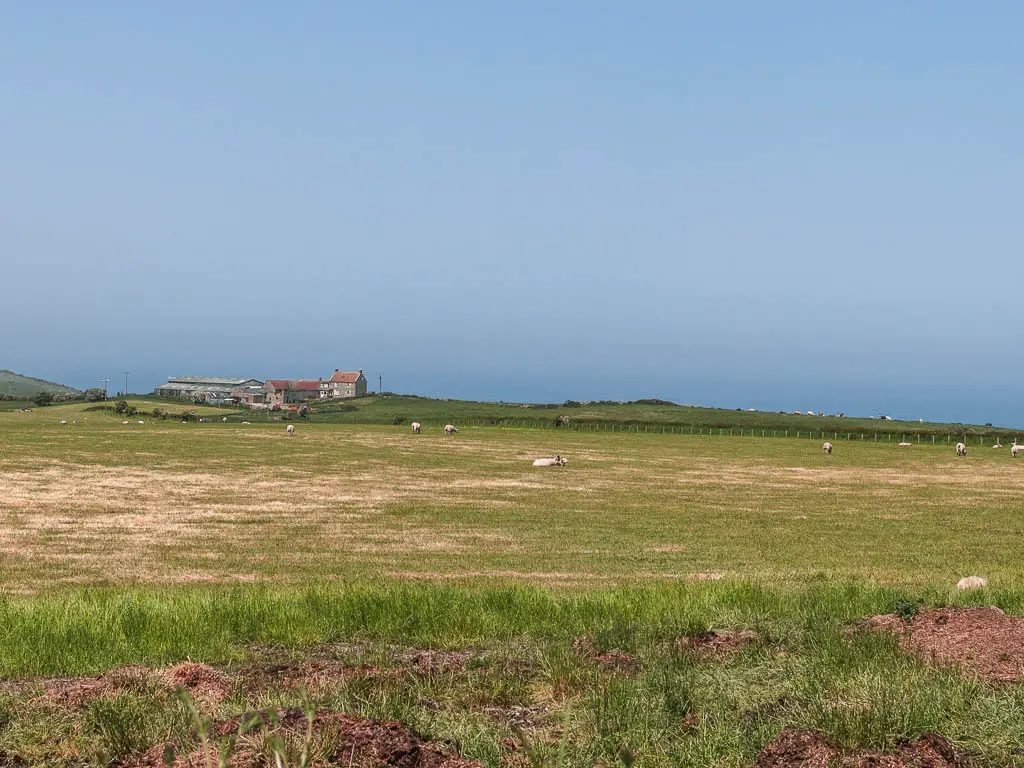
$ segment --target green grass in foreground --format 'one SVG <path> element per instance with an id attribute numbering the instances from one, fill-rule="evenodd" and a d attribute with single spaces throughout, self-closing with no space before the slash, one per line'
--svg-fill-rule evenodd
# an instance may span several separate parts
<path id="1" fill-rule="evenodd" d="M 158 666 L 187 658 L 216 664 L 234 680 L 234 694 L 205 710 L 221 719 L 259 707 L 296 705 L 301 698 L 294 688 L 258 685 L 260 664 L 330 659 L 356 669 L 370 664 L 381 674 L 341 677 L 312 691 L 316 706 L 380 719 L 395 718 L 496 768 L 511 755 L 512 723 L 527 713 L 527 731 L 547 764 L 554 764 L 563 736 L 568 746 L 565 765 L 590 767 L 599 759 L 613 765 L 620 746 L 627 745 L 648 766 L 745 766 L 782 727 L 790 725 L 821 731 L 840 746 L 890 748 L 906 738 L 937 730 L 988 765 L 1012 765 L 1024 741 L 1024 695 L 1019 687 L 985 685 L 903 654 L 890 637 L 846 630 L 856 619 L 891 610 L 900 599 L 947 603 L 948 593 L 827 585 L 795 590 L 771 590 L 745 584 L 662 585 L 631 589 L 554 592 L 527 587 L 491 589 L 381 583 L 296 590 L 258 587 L 85 591 L 55 597 L 12 598 L 0 603 L 0 669 L 8 676 L 94 673 L 133 661 Z M 0 695 L 0 754 L 46 765 L 109 764 L 169 739 L 188 748 L 196 739 L 177 701 L 156 689 L 133 690 L 77 708 L 42 699 L 42 683 L 6 687 Z M 754 629 L 758 640 L 730 657 L 708 658 L 677 649 L 678 637 L 712 629 Z M 409 648 L 473 649 L 464 664 L 414 670 L 404 658 Z M 605 670 L 573 649 L 574 641 L 586 635 L 601 650 L 628 653 L 636 660 L 636 672 Z M 1024 592 L 991 590 L 963 598 L 1019 612 L 1024 606 Z"/>

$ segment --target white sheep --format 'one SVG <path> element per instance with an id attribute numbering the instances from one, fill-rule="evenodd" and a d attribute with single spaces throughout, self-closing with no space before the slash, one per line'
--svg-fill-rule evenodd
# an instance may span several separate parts
<path id="1" fill-rule="evenodd" d="M 222 422 L 226 423 L 228 422 L 228 418 L 226 416 L 222 418 Z"/>
<path id="2" fill-rule="evenodd" d="M 62 425 L 66 425 L 67 423 L 67 421 L 65 420 L 61 420 L 60 423 Z"/>
<path id="3" fill-rule="evenodd" d="M 900 447 L 911 447 L 913 443 L 909 442 L 901 442 L 897 444 Z"/>
<path id="4" fill-rule="evenodd" d="M 121 423 L 124 425 L 130 424 L 129 423 L 129 421 L 126 420 Z"/>
<path id="5" fill-rule="evenodd" d="M 444 428 L 444 433 L 449 436 L 459 431 L 458 428 L 451 424 L 447 424 Z"/>
<path id="6" fill-rule="evenodd" d="M 962 442 L 958 442 L 955 447 L 956 455 L 961 457 L 966 456 L 967 452 L 967 446 Z"/>
<path id="7" fill-rule="evenodd" d="M 145 423 L 144 422 L 143 420 L 139 420 L 138 423 L 139 424 L 141 425 Z"/>
<path id="8" fill-rule="evenodd" d="M 959 590 L 963 590 L 981 588 L 987 586 L 987 579 L 979 576 L 962 577 L 957 583 L 956 588 Z"/>
<path id="9" fill-rule="evenodd" d="M 539 458 L 533 461 L 533 467 L 542 467 L 563 466 L 568 464 L 568 459 L 557 455 L 552 458 Z"/>
<path id="10" fill-rule="evenodd" d="M 412 422 L 411 425 L 412 432 L 415 434 L 421 434 L 422 425 L 418 422 Z"/>
<path id="11" fill-rule="evenodd" d="M 290 424 L 286 426 L 286 431 L 289 436 L 294 436 L 295 432 L 295 428 L 294 425 Z"/>
<path id="12" fill-rule="evenodd" d="M 833 448 L 833 444 L 830 442 L 825 442 L 823 445 L 823 450 L 826 455 L 831 455 Z"/>
<path id="13" fill-rule="evenodd" d="M 1015 440 L 1011 447 L 1011 454 L 1013 458 L 1016 458 L 1019 452 L 1024 449 L 1024 445 L 1017 444 Z"/>

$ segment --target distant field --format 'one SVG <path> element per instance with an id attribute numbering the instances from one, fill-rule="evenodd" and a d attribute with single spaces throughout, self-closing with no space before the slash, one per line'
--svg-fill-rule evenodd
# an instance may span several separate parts
<path id="1" fill-rule="evenodd" d="M 399 420 L 405 424 L 415 421 L 431 425 L 455 424 L 529 426 L 552 426 L 559 415 L 569 416 L 571 429 L 623 428 L 627 425 L 681 431 L 718 429 L 759 433 L 763 430 L 788 432 L 790 436 L 826 433 L 849 435 L 935 436 L 964 435 L 973 443 L 983 437 L 1013 438 L 1023 433 L 1007 428 L 945 423 L 892 421 L 879 419 L 799 415 L 790 413 L 732 410 L 650 403 L 596 404 L 581 406 L 528 406 L 434 399 L 403 396 L 370 396 L 337 403 L 311 403 L 318 412 L 309 418 L 315 422 L 374 424 L 393 424 Z M 273 415 L 264 413 L 253 418 L 265 420 Z"/>
<path id="2" fill-rule="evenodd" d="M 283 424 L 181 424 L 173 420 L 123 424 L 117 415 L 65 406 L 0 414 L 0 543 L 4 548 L 4 584 L 9 591 L 36 590 L 62 584 L 93 584 L 281 581 L 387 576 L 415 579 L 497 579 L 554 585 L 741 578 L 776 583 L 848 578 L 886 583 L 947 583 L 964 573 L 982 571 L 1007 583 L 1019 583 L 1024 574 L 1019 545 L 1024 529 L 1024 462 L 1013 461 L 1008 450 L 975 449 L 959 461 L 950 446 L 923 444 L 906 449 L 871 441 L 840 442 L 833 457 L 824 456 L 817 441 L 738 437 L 468 428 L 448 439 L 436 427 L 417 437 L 405 426 L 299 423 L 296 437 L 288 438 Z M 565 469 L 534 470 L 531 459 L 556 452 L 571 458 Z"/>
<path id="3" fill-rule="evenodd" d="M 806 729 L 838 750 L 898 750 L 934 731 L 978 765 L 1021 766 L 1024 752 L 1024 693 L 1020 684 L 993 684 L 902 651 L 895 637 L 854 628 L 859 619 L 895 610 L 909 620 L 928 605 L 996 606 L 1011 614 L 1024 612 L 1024 464 L 1002 450 L 973 448 L 960 460 L 947 445 L 844 441 L 826 458 L 817 441 L 734 436 L 467 427 L 450 439 L 434 427 L 415 437 L 406 426 L 296 422 L 297 434 L 288 438 L 284 423 L 224 423 L 219 409 L 201 409 L 209 423 L 130 418 L 77 405 L 0 413 L 0 627 L 0 765 L 157 766 L 169 743 L 200 766 L 203 717 L 228 734 L 244 712 L 303 705 L 367 729 L 394 718 L 446 751 L 490 768 L 623 766 L 632 754 L 640 767 L 749 768 L 784 728 Z M 279 710 L 294 726 L 268 724 L 239 741 L 248 761 L 231 765 L 274 765 L 273 749 L 294 766 L 307 743 L 318 765 L 363 765 L 319 724 L 308 741 L 296 710 Z M 958 595 L 952 585 L 965 573 L 988 576 L 990 588 Z M 566 468 L 533 469 L 532 458 L 557 452 L 571 459 Z M 998 664 L 1024 667 L 1024 648 L 990 651 Z M 175 698 L 176 683 L 191 691 L 196 713 Z"/>

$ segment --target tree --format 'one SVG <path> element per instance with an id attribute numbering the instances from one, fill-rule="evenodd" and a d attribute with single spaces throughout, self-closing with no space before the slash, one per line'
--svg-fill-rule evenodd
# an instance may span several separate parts
<path id="1" fill-rule="evenodd" d="M 37 406 L 42 407 L 49 405 L 53 402 L 54 398 L 53 393 L 46 391 L 41 391 L 33 396 L 32 400 Z"/>
<path id="2" fill-rule="evenodd" d="M 115 411 L 119 414 L 127 414 L 130 408 L 129 404 L 126 400 L 118 400 L 115 406 Z"/>
<path id="3" fill-rule="evenodd" d="M 105 395 L 103 390 L 99 388 L 90 388 L 85 391 L 84 395 L 86 402 L 95 402 L 105 400 Z"/>

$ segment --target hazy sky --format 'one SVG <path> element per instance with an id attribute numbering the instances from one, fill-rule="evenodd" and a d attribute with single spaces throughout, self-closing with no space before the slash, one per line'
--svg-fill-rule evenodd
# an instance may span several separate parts
<path id="1" fill-rule="evenodd" d="M 0 3 L 0 366 L 82 387 L 129 368 L 132 391 L 149 390 L 172 374 L 313 377 L 360 367 L 392 391 L 479 399 L 546 400 L 655 397 L 727 407 L 797 408 L 1024 425 L 1020 344 L 1024 179 L 1023 6 L 1016 2 L 760 2 L 274 3 Z"/>

